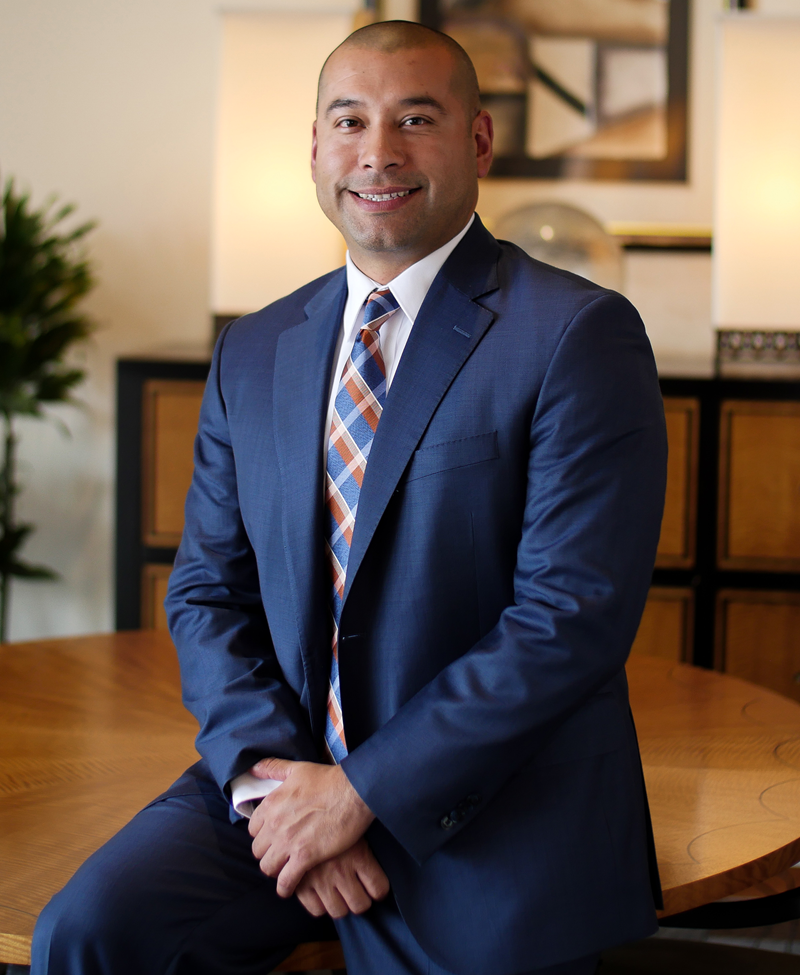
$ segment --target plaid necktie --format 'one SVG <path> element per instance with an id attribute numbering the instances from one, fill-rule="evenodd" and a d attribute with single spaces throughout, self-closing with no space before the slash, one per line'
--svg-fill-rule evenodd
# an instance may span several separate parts
<path id="1" fill-rule="evenodd" d="M 372 292 L 367 299 L 361 328 L 340 380 L 331 426 L 327 458 L 326 505 L 328 520 L 327 554 L 332 576 L 331 606 L 333 621 L 332 658 L 325 737 L 330 757 L 338 764 L 347 754 L 342 716 L 338 660 L 338 631 L 351 541 L 361 487 L 372 442 L 381 416 L 386 394 L 385 364 L 380 349 L 379 327 L 400 307 L 387 287 Z"/>

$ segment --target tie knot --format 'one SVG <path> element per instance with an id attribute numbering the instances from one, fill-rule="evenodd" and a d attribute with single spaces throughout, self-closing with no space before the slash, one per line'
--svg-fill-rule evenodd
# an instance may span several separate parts
<path id="1" fill-rule="evenodd" d="M 368 297 L 365 304 L 362 327 L 371 331 L 376 331 L 400 307 L 388 287 L 374 290 Z"/>

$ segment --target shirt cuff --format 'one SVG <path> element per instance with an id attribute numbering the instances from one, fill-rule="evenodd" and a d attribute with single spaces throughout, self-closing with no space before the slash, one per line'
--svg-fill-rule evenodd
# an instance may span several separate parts
<path id="1" fill-rule="evenodd" d="M 248 772 L 242 774 L 231 780 L 231 799 L 234 810 L 242 816 L 249 819 L 252 815 L 255 808 L 255 801 L 262 799 L 283 783 L 279 780 L 267 779 L 260 779 Z"/>

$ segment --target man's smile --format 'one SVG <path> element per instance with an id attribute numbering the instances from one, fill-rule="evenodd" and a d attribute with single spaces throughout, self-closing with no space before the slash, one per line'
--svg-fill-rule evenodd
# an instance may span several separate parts
<path id="1" fill-rule="evenodd" d="M 375 187 L 370 190 L 348 190 L 350 197 L 356 204 L 357 208 L 363 212 L 374 213 L 386 213 L 401 209 L 406 206 L 412 197 L 419 191 L 420 187 Z"/>
<path id="2" fill-rule="evenodd" d="M 370 191 L 365 190 L 361 191 L 355 190 L 350 190 L 351 195 L 361 200 L 374 203 L 384 203 L 404 199 L 417 192 L 420 187 L 388 188 L 376 188 Z"/>

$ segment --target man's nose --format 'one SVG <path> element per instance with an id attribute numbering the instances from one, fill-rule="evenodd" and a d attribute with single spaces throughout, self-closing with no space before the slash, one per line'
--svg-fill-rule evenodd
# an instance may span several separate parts
<path id="1" fill-rule="evenodd" d="M 361 149 L 360 163 L 363 168 L 381 171 L 394 166 L 402 166 L 404 159 L 400 135 L 393 126 L 374 125 L 367 129 Z"/>

